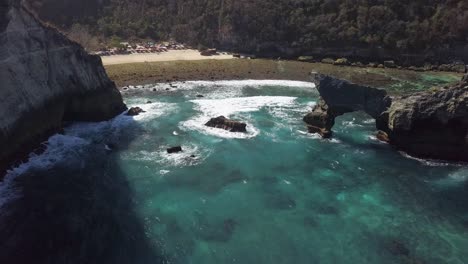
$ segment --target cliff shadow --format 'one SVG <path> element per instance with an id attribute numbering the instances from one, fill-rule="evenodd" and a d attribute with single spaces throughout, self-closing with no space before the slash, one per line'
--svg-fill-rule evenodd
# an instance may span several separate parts
<path id="1" fill-rule="evenodd" d="M 130 124 L 132 132 L 124 131 L 115 138 L 101 136 L 102 140 L 95 140 L 84 147 L 69 149 L 70 155 L 61 156 L 61 160 L 48 160 L 54 165 L 43 168 L 31 168 L 15 178 L 11 184 L 20 191 L 19 197 L 4 205 L 0 212 L 0 263 L 7 263 L 137 263 L 163 263 L 164 259 L 154 242 L 150 241 L 145 234 L 144 224 L 136 212 L 132 189 L 126 176 L 119 163 L 119 151 L 125 150 L 134 139 L 137 131 L 142 129 L 133 119 Z M 116 149 L 110 152 L 109 145 Z"/>

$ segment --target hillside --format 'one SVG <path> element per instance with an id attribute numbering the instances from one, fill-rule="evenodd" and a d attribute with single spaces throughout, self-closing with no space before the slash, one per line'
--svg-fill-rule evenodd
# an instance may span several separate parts
<path id="1" fill-rule="evenodd" d="M 37 11 L 41 18 L 52 23 L 65 30 L 85 31 L 105 39 L 117 36 L 123 39 L 140 38 L 165 39 L 173 38 L 179 41 L 195 45 L 214 46 L 239 51 L 250 52 L 268 56 L 294 56 L 302 54 L 317 55 L 329 55 L 370 58 L 375 57 L 385 57 L 414 62 L 464 59 L 468 37 L 468 2 L 463 0 L 421 0 L 409 2 L 405 0 L 274 0 L 202 0 L 198 1 L 180 0 L 89 0 L 77 2 L 70 0 L 27 0 L 33 10 Z"/>

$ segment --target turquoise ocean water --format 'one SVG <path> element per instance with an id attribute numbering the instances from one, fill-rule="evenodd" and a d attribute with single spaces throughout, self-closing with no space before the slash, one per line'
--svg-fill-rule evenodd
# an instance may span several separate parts
<path id="1" fill-rule="evenodd" d="M 11 172 L 1 187 L 0 205 L 6 210 L 22 197 L 22 185 L 14 183 L 30 170 L 48 170 L 61 163 L 69 167 L 79 167 L 81 171 L 98 170 L 93 164 L 99 159 L 107 160 L 98 169 L 109 175 L 96 186 L 114 186 L 111 167 L 117 167 L 130 203 L 126 208 L 111 205 L 120 198 L 119 188 L 112 189 L 109 196 L 89 195 L 100 191 L 87 188 L 86 198 L 106 201 L 96 211 L 110 211 L 115 219 L 117 235 L 107 238 L 106 227 L 94 227 L 93 212 L 89 225 L 106 235 L 96 236 L 97 243 L 112 255 L 126 256 L 126 244 L 110 243 L 119 239 L 132 244 L 139 243 L 126 223 L 129 210 L 140 225 L 146 245 L 169 263 L 194 263 L 198 264 L 225 263 L 370 263 L 426 263 L 431 264 L 450 263 L 457 264 L 468 263 L 468 169 L 466 165 L 420 160 L 409 157 L 376 140 L 374 121 L 363 113 L 348 114 L 337 119 L 333 140 L 325 140 L 307 133 L 302 118 L 313 106 L 318 96 L 312 84 L 288 81 L 220 81 L 178 83 L 175 88 L 165 84 L 144 87 L 131 87 L 124 95 L 127 105 L 142 107 L 146 112 L 134 118 L 120 116 L 111 121 L 94 124 L 74 124 L 65 129 L 65 134 L 51 137 L 47 151 Z M 248 133 L 232 133 L 202 125 L 211 118 L 221 115 L 248 123 Z M 134 254 L 131 263 L 156 263 L 150 257 Z M 166 147 L 181 145 L 184 152 L 170 155 L 166 153 Z M 85 241 L 94 240 L 91 233 Z M 94 156 L 93 161 L 83 158 Z M 63 177 L 51 181 L 64 181 Z"/>

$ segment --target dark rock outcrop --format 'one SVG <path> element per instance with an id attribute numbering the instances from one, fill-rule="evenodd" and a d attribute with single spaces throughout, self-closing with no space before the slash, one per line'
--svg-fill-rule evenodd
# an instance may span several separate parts
<path id="1" fill-rule="evenodd" d="M 319 74 L 313 73 L 312 80 L 316 85 L 321 97 L 319 103 L 314 107 L 313 111 L 304 117 L 310 132 L 320 134 L 324 137 L 330 137 L 335 118 L 345 113 L 356 111 L 364 111 L 375 119 L 379 139 L 388 142 L 401 150 L 418 157 L 458 161 L 468 161 L 468 76 L 465 76 L 461 82 L 451 87 L 417 93 L 407 96 L 389 98 L 384 90 L 357 85 L 350 82 Z"/>
<path id="2" fill-rule="evenodd" d="M 145 112 L 142 108 L 138 107 L 133 107 L 129 109 L 125 115 L 130 116 L 136 116 L 140 114 L 140 113 L 144 113 Z"/>
<path id="3" fill-rule="evenodd" d="M 36 146 L 52 134 L 60 130 L 64 121 L 102 121 L 113 117 L 126 109 L 120 94 L 113 83 L 108 77 L 98 56 L 91 56 L 78 44 L 69 40 L 55 29 L 46 26 L 41 23 L 25 8 L 21 5 L 21 1 L 11 0 L 0 0 L 0 97 L 3 101 L 0 105 L 0 145 L 3 149 L 0 153 L 0 171 L 4 171 L 13 162 L 26 155 Z"/>
<path id="4" fill-rule="evenodd" d="M 169 154 L 178 153 L 183 151 L 181 146 L 177 146 L 175 147 L 171 147 L 167 149 L 167 153 Z"/>
<path id="5" fill-rule="evenodd" d="M 231 132 L 246 132 L 246 124 L 241 122 L 237 121 L 230 120 L 223 116 L 218 116 L 220 117 L 213 118 L 204 125 L 211 127 L 218 128 L 219 128 L 227 130 Z"/>

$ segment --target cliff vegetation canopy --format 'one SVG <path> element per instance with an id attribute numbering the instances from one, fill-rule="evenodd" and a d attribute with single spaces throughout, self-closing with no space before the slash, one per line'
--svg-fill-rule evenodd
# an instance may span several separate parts
<path id="1" fill-rule="evenodd" d="M 26 0 L 41 18 L 65 30 L 82 37 L 87 42 L 87 35 L 104 39 L 115 37 L 123 39 L 141 38 L 161 39 L 166 40 L 170 38 L 194 45 L 217 46 L 228 47 L 243 50 L 252 50 L 272 43 L 305 49 L 313 47 L 379 47 L 391 49 L 414 50 L 437 48 L 448 48 L 468 42 L 468 1 L 464 0 L 282 0 L 83 0 Z"/>

